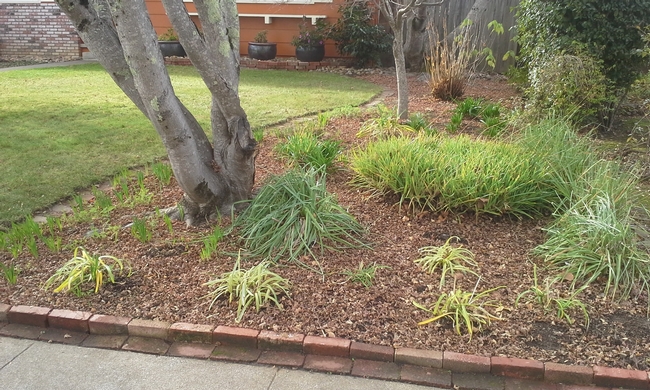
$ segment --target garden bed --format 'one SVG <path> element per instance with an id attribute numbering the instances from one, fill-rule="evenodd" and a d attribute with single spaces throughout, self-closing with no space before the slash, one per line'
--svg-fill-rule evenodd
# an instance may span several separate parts
<path id="1" fill-rule="evenodd" d="M 551 218 L 521 219 L 506 216 L 436 213 L 399 207 L 396 198 L 374 197 L 350 185 L 352 174 L 341 162 L 339 168 L 327 176 L 327 188 L 338 200 L 368 231 L 364 239 L 372 247 L 324 253 L 320 258 L 324 276 L 294 265 L 282 265 L 273 270 L 292 283 L 290 297 L 281 298 L 283 311 L 271 306 L 257 313 L 249 310 L 240 323 L 235 323 L 236 305 L 219 300 L 210 310 L 205 281 L 232 269 L 238 247 L 236 237 L 228 236 L 219 244 L 224 253 L 201 261 L 202 238 L 213 232 L 210 226 L 188 228 L 182 222 L 174 222 L 172 230 L 158 217 L 151 241 L 143 244 L 134 237 L 129 226 L 133 219 L 151 216 L 154 208 L 171 207 L 182 195 L 174 182 L 164 187 L 151 175 L 142 182 L 152 196 L 151 203 L 113 210 L 107 223 L 95 220 L 64 227 L 60 234 L 65 249 L 53 255 L 40 243 L 38 259 L 23 251 L 15 265 L 21 270 L 15 287 L 0 281 L 0 302 L 16 305 L 33 305 L 175 322 L 227 325 L 311 335 L 342 337 L 366 343 L 458 352 L 489 356 L 496 355 L 582 365 L 598 365 L 646 370 L 650 369 L 650 322 L 645 315 L 649 303 L 644 295 L 617 303 L 603 299 L 603 285 L 599 280 L 580 296 L 589 313 L 589 327 L 579 310 L 570 312 L 573 324 L 559 318 L 554 310 L 545 311 L 538 304 L 525 302 L 515 305 L 517 297 L 533 285 L 533 265 L 537 264 L 539 281 L 549 276 L 541 260 L 532 256 L 530 251 L 545 240 L 543 228 L 549 225 Z M 502 305 L 495 313 L 503 317 L 470 338 L 467 334 L 457 335 L 449 321 L 443 320 L 424 326 L 417 325 L 430 316 L 412 303 L 432 305 L 439 295 L 439 277 L 426 273 L 412 261 L 418 258 L 418 249 L 425 246 L 439 246 L 455 235 L 461 244 L 475 254 L 480 279 L 457 273 L 457 286 L 467 291 L 481 291 L 505 285 L 490 296 Z M 90 252 L 127 259 L 133 268 L 133 275 L 92 294 L 81 297 L 44 291 L 41 286 L 71 255 L 76 245 L 82 245 Z M 430 98 L 425 80 L 420 75 L 410 75 L 410 111 L 424 113 L 438 128 L 444 128 L 455 105 Z M 486 77 L 471 80 L 467 95 L 484 97 L 511 107 L 517 103 L 517 93 L 502 77 Z M 261 185 L 268 176 L 282 173 L 287 167 L 274 155 L 273 149 L 278 140 L 272 130 L 265 134 L 257 161 L 257 185 Z M 348 151 L 363 143 L 355 135 L 369 114 L 358 117 L 333 119 L 325 130 L 326 136 L 341 140 Z M 375 263 L 387 267 L 378 270 L 370 288 L 350 281 L 344 272 L 358 268 L 361 261 L 366 265 Z M 361 76 L 388 89 L 382 97 L 389 105 L 395 101 L 394 76 L 389 73 Z M 477 123 L 469 122 L 462 131 L 474 134 Z M 11 263 L 10 254 L 1 253 L 0 262 Z M 138 191 L 138 185 L 133 178 L 130 183 L 132 194 Z M 225 217 L 221 224 L 225 228 L 229 221 Z M 242 266 L 250 266 L 253 262 L 243 261 Z"/>

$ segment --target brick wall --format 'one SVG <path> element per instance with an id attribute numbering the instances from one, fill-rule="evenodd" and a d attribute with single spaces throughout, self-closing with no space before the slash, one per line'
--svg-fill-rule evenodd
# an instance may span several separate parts
<path id="1" fill-rule="evenodd" d="M 0 3 L 0 59 L 29 59 L 42 60 L 46 59 L 61 60 L 80 59 L 80 40 L 72 24 L 55 3 L 30 3 L 26 4 L 10 3 Z"/>

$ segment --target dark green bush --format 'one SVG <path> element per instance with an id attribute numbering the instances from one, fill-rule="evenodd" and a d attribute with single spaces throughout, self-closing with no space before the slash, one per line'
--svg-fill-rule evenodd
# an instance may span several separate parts
<path id="1" fill-rule="evenodd" d="M 642 53 L 644 47 L 643 32 L 639 27 L 647 26 L 650 22 L 650 0 L 522 0 L 518 9 L 518 39 L 521 46 L 522 59 L 528 64 L 534 64 L 547 60 L 551 55 L 561 53 L 576 54 L 576 48 L 584 49 L 588 55 L 602 62 L 605 76 L 612 82 L 614 87 L 626 89 L 641 75 L 648 64 Z"/>
<path id="2" fill-rule="evenodd" d="M 349 0 L 339 8 L 340 17 L 333 27 L 331 36 L 336 42 L 337 49 L 340 54 L 354 57 L 356 61 L 355 66 L 362 67 L 372 62 L 376 65 L 381 65 L 380 57 L 385 53 L 390 51 L 392 44 L 392 39 L 389 33 L 382 27 L 378 25 L 374 25 L 372 20 L 371 11 L 366 3 L 352 0 Z"/>

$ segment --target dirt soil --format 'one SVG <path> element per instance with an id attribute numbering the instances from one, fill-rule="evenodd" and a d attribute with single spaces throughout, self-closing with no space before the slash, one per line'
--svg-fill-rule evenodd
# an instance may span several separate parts
<path id="1" fill-rule="evenodd" d="M 328 189 L 337 195 L 338 201 L 368 229 L 366 239 L 373 247 L 326 253 L 321 257 L 325 277 L 296 266 L 282 265 L 274 270 L 292 283 L 290 296 L 282 298 L 283 310 L 270 306 L 257 313 L 250 311 L 239 324 L 235 323 L 236 305 L 221 300 L 210 310 L 204 296 L 208 290 L 202 284 L 215 276 L 232 269 L 234 257 L 223 254 L 206 261 L 200 261 L 201 239 L 211 232 L 210 226 L 188 228 L 182 222 L 174 222 L 172 234 L 160 218 L 154 219 L 153 239 L 145 245 L 136 240 L 127 226 L 136 217 L 150 216 L 153 209 L 173 206 L 182 194 L 175 182 L 163 188 L 151 175 L 144 181 L 154 197 L 151 204 L 112 211 L 110 220 L 65 226 L 62 233 L 64 250 L 53 255 L 41 244 L 39 257 L 35 258 L 24 251 L 15 263 L 22 270 L 14 287 L 0 280 L 0 302 L 89 311 L 96 313 L 166 321 L 235 326 L 351 339 L 366 343 L 458 352 L 489 356 L 496 355 L 582 365 L 597 365 L 650 370 L 650 321 L 646 318 L 647 300 L 643 295 L 616 304 L 602 298 L 602 285 L 597 283 L 579 297 L 588 307 L 590 323 L 588 328 L 580 311 L 570 311 L 573 325 L 557 318 L 554 308 L 547 311 L 533 303 L 514 304 L 518 295 L 532 286 L 534 264 L 538 264 L 540 284 L 549 275 L 540 259 L 531 256 L 529 251 L 544 240 L 543 228 L 551 221 L 463 214 L 459 215 L 414 211 L 396 206 L 395 199 L 371 197 L 348 184 L 353 175 L 341 164 L 339 170 L 328 176 Z M 443 320 L 424 326 L 417 323 L 428 318 L 427 313 L 414 307 L 413 302 L 431 306 L 439 295 L 439 273 L 427 274 L 412 262 L 418 257 L 418 248 L 442 244 L 451 236 L 457 236 L 462 244 L 474 253 L 479 264 L 480 282 L 472 275 L 458 275 L 457 286 L 467 291 L 506 286 L 490 295 L 504 306 L 498 313 L 502 318 L 472 336 L 455 334 L 451 321 Z M 42 285 L 71 255 L 78 244 L 95 253 L 115 256 L 128 260 L 133 268 L 133 276 L 82 297 L 42 290 Z M 425 113 L 437 127 L 443 129 L 455 105 L 429 97 L 427 83 L 420 74 L 409 76 L 410 90 L 410 111 Z M 503 78 L 482 76 L 471 80 L 466 96 L 480 96 L 512 106 L 518 103 L 517 91 Z M 257 162 L 258 187 L 270 175 L 280 173 L 287 168 L 272 152 L 277 139 L 271 130 L 265 134 Z M 368 116 L 334 120 L 327 128 L 328 135 L 342 139 L 348 152 L 361 142 L 354 135 Z M 368 288 L 346 280 L 343 271 L 357 268 L 360 262 L 390 267 L 378 270 L 372 286 Z M 395 77 L 389 72 L 357 76 L 384 86 L 386 91 L 381 98 L 388 105 L 395 104 Z M 110 225 L 120 227 L 116 241 L 109 237 L 93 237 L 92 231 L 100 231 Z M 237 251 L 236 237 L 227 237 L 222 243 L 223 249 Z M 0 262 L 10 263 L 10 255 L 2 253 Z"/>

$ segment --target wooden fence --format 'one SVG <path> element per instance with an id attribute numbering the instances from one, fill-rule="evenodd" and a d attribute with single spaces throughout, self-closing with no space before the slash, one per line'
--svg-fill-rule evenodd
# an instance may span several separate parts
<path id="1" fill-rule="evenodd" d="M 516 45 L 513 39 L 516 35 L 515 24 L 515 7 L 519 4 L 520 0 L 487 0 L 487 7 L 479 11 L 478 20 L 473 20 L 481 29 L 485 33 L 483 40 L 486 46 L 491 48 L 497 61 L 495 72 L 504 73 L 513 62 L 512 58 L 505 62 L 501 59 L 509 50 L 516 51 Z M 440 29 L 445 25 L 449 32 L 461 24 L 479 1 L 471 0 L 447 0 L 443 5 L 430 8 L 429 19 L 433 25 Z M 487 28 L 487 23 L 495 20 L 503 25 L 505 31 L 501 36 L 494 33 L 490 34 Z"/>

